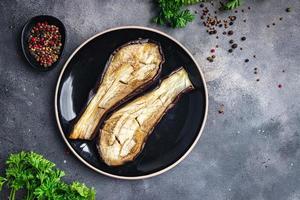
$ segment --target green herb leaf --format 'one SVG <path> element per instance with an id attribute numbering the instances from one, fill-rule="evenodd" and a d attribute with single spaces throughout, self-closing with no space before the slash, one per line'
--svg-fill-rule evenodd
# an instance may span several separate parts
<path id="1" fill-rule="evenodd" d="M 0 191 L 1 191 L 4 184 L 7 180 L 5 178 L 0 176 Z"/>
<path id="2" fill-rule="evenodd" d="M 196 4 L 200 2 L 204 2 L 206 0 L 181 0 L 181 2 L 185 5 L 189 5 Z"/>
<path id="3" fill-rule="evenodd" d="M 87 199 L 91 199 L 92 200 L 92 197 L 95 196 L 95 190 L 93 188 L 91 189 L 87 187 L 85 186 L 87 185 L 77 182 L 73 182 L 71 185 L 71 189 L 72 191 L 76 191 L 81 196 Z"/>
<path id="4" fill-rule="evenodd" d="M 223 9 L 228 10 L 236 9 L 236 8 L 240 6 L 242 2 L 242 0 L 229 0 L 228 2 L 223 5 Z"/>
<path id="5" fill-rule="evenodd" d="M 188 9 L 184 10 L 182 10 L 182 6 L 194 4 L 199 2 L 202 0 L 158 0 L 158 5 L 160 9 L 160 11 L 157 17 L 153 18 L 153 22 L 154 22 L 160 25 L 168 25 L 174 28 L 182 28 L 186 26 L 189 22 L 193 21 L 195 17 Z"/>
<path id="6" fill-rule="evenodd" d="M 72 200 L 95 200 L 95 191 L 93 188 L 89 188 L 83 184 L 78 182 L 75 182 L 70 185 L 65 183 L 60 179 L 66 174 L 60 170 L 55 168 L 55 164 L 50 161 L 46 159 L 42 156 L 33 152 L 22 152 L 10 155 L 6 162 L 7 166 L 5 177 L 0 177 L 0 190 L 5 183 L 11 190 L 9 198 L 11 200 L 15 200 L 16 192 L 21 189 L 26 189 L 26 200 Z"/>

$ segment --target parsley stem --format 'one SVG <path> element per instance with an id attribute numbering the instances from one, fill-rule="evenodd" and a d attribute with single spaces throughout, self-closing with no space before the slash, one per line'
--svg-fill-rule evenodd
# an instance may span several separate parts
<path id="1" fill-rule="evenodd" d="M 15 200 L 15 196 L 16 190 L 14 187 L 13 189 L 11 189 L 10 193 L 9 200 Z"/>
<path id="2" fill-rule="evenodd" d="M 32 194 L 33 196 L 33 192 L 29 191 L 27 193 L 26 200 L 32 200 L 33 199 Z"/>

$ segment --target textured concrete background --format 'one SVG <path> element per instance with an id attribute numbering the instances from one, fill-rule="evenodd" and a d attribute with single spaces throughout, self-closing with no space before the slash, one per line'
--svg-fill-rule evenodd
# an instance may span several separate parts
<path id="1" fill-rule="evenodd" d="M 227 53 L 228 45 L 228 38 L 223 36 L 218 40 L 208 35 L 198 18 L 184 29 L 176 30 L 155 26 L 148 21 L 155 14 L 151 1 L 121 0 L 32 1 L 0 0 L 0 7 L 0 158 L 0 168 L 3 173 L 5 160 L 10 153 L 22 150 L 37 151 L 56 163 L 58 167 L 66 171 L 68 181 L 79 180 L 97 189 L 97 199 L 165 199 L 194 199 L 211 200 L 218 199 L 293 200 L 300 199 L 300 130 L 300 8 L 300 0 L 247 0 L 245 5 L 239 9 L 238 19 L 233 28 L 235 34 L 231 37 L 237 40 L 243 35 L 247 37 L 246 41 L 238 44 L 243 46 L 243 51 L 237 50 L 231 55 Z M 53 103 L 55 86 L 62 64 L 76 47 L 95 33 L 121 25 L 138 25 L 157 28 L 175 37 L 192 52 L 204 71 L 208 86 L 210 104 L 207 124 L 199 143 L 189 156 L 173 170 L 154 178 L 137 181 L 124 181 L 108 178 L 94 172 L 83 165 L 74 156 L 65 154 L 66 146 L 61 138 L 55 121 Z M 46 73 L 38 72 L 30 68 L 23 58 L 19 46 L 19 35 L 22 25 L 31 17 L 40 14 L 49 14 L 58 17 L 65 23 L 68 35 L 63 58 L 58 68 Z M 211 48 L 217 44 L 221 47 L 216 51 L 217 57 L 214 63 L 207 63 L 206 58 Z M 224 114 L 218 114 L 218 108 L 224 103 Z M 292 12 L 286 14 L 285 7 L 292 7 Z M 6 192 L 1 192 L 1 199 L 7 199 Z M 267 29 L 266 25 L 273 22 L 277 24 Z M 259 74 L 255 75 L 252 70 L 258 68 Z M 234 12 L 219 14 L 224 17 Z M 199 10 L 199 6 L 193 6 L 192 10 Z M 243 63 L 246 58 L 250 59 L 249 63 Z M 278 84 L 282 84 L 282 89 L 278 88 Z M 278 17 L 284 17 L 281 22 Z M 251 5 L 251 10 L 246 9 Z M 245 18 L 247 23 L 242 22 Z M 241 13 L 243 7 L 245 12 Z M 257 58 L 253 58 L 254 53 Z"/>

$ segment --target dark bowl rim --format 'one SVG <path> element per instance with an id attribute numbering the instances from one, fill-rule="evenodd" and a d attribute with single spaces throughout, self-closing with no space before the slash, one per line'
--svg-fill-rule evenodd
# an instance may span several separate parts
<path id="1" fill-rule="evenodd" d="M 26 21 L 26 22 L 23 26 L 21 33 L 21 39 L 20 37 L 21 43 L 22 52 L 26 60 L 32 68 L 33 68 L 40 71 L 45 72 L 49 71 L 57 67 L 62 56 L 63 56 L 63 52 L 66 42 L 67 33 L 66 30 L 65 26 L 61 20 L 60 20 L 56 17 L 49 15 L 39 15 L 35 16 Z M 63 45 L 62 45 L 60 54 L 57 60 L 54 64 L 47 68 L 43 68 L 42 66 L 38 67 L 31 62 L 31 61 L 26 54 L 26 51 L 24 43 L 25 42 L 24 39 L 25 30 L 30 23 L 37 18 L 45 18 L 45 21 L 47 18 L 51 18 L 57 21 L 61 25 L 64 36 L 64 40 Z"/>
<path id="2" fill-rule="evenodd" d="M 73 154 L 83 163 L 88 167 L 97 172 L 103 175 L 114 178 L 118 179 L 129 180 L 136 180 L 148 178 L 156 176 L 161 174 L 173 168 L 174 167 L 187 157 L 188 154 L 190 153 L 197 143 L 204 129 L 206 123 L 208 112 L 208 98 L 207 87 L 202 70 L 201 69 L 192 55 L 183 45 L 174 38 L 163 32 L 155 29 L 141 26 L 121 26 L 119 27 L 111 28 L 96 34 L 88 39 L 76 48 L 77 49 L 73 52 L 65 63 L 62 69 L 58 78 L 56 87 L 54 100 L 55 114 L 57 124 L 62 137 L 64 141 Z M 199 73 L 203 83 L 205 99 L 205 107 L 203 120 L 199 131 L 197 136 L 194 141 L 190 146 L 188 150 L 176 161 L 170 165 L 158 171 L 146 175 L 136 176 L 122 176 L 109 173 L 99 169 L 95 167 L 82 158 L 73 148 L 66 137 L 64 133 L 59 119 L 58 108 L 58 94 L 59 88 L 63 74 L 69 63 L 76 53 L 89 42 L 95 38 L 102 35 L 114 31 L 121 30 L 124 29 L 135 29 L 144 30 L 160 34 L 161 35 L 170 39 L 181 47 L 190 57 L 193 61 L 197 67 Z"/>

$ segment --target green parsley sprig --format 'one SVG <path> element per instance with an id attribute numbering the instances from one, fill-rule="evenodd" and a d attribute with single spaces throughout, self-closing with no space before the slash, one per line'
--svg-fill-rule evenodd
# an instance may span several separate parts
<path id="1" fill-rule="evenodd" d="M 228 10 L 232 10 L 237 8 L 238 7 L 242 4 L 242 0 L 231 0 L 227 1 L 223 6 L 223 9 Z"/>
<path id="2" fill-rule="evenodd" d="M 195 16 L 187 9 L 183 9 L 183 6 L 194 4 L 199 2 L 202 0 L 158 0 L 157 3 L 160 9 L 158 16 L 153 19 L 154 22 L 161 25 L 168 25 L 174 28 L 181 28 L 185 27 L 188 23 L 194 20 Z"/>
<path id="3" fill-rule="evenodd" d="M 196 15 L 192 14 L 190 10 L 186 9 L 184 9 L 184 6 L 186 6 L 199 3 L 200 2 L 205 2 L 205 0 L 155 0 L 155 2 L 158 6 L 159 7 L 159 11 L 158 16 L 157 16 L 152 20 L 156 23 L 160 25 L 167 25 L 174 28 L 183 28 L 190 22 L 194 20 L 195 16 Z M 227 10 L 231 10 L 236 8 L 240 6 L 242 2 L 242 0 L 228 0 L 224 5 L 223 3 L 222 9 Z"/>
<path id="4" fill-rule="evenodd" d="M 36 153 L 32 152 L 22 152 L 15 154 L 10 155 L 6 162 L 7 168 L 6 167 L 5 177 L 0 177 L 0 191 L 5 184 L 10 190 L 9 200 L 16 200 L 16 193 L 20 190 L 25 190 L 26 192 L 25 200 L 91 200 L 95 200 L 95 191 L 93 188 L 89 188 L 84 184 L 78 182 L 74 182 L 70 185 L 62 181 L 61 179 L 65 174 L 64 172 L 56 168 L 55 169 L 55 164 L 46 159 L 42 156 Z"/>

